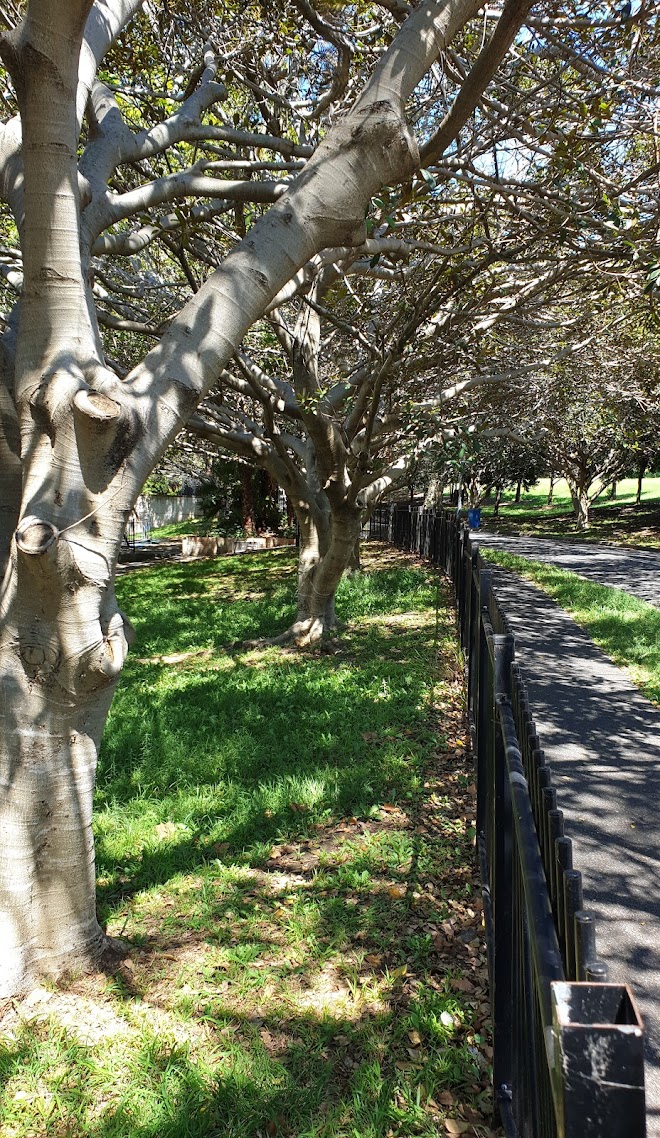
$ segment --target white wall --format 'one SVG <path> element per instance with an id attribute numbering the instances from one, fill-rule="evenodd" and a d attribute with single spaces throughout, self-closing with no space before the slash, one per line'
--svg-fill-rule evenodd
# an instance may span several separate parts
<path id="1" fill-rule="evenodd" d="M 140 495 L 136 505 L 136 511 L 138 519 L 138 528 L 145 530 L 145 522 L 147 532 L 155 528 L 177 522 L 183 522 L 200 516 L 201 510 L 198 499 L 193 496 L 178 496 L 156 495 L 150 496 Z"/>

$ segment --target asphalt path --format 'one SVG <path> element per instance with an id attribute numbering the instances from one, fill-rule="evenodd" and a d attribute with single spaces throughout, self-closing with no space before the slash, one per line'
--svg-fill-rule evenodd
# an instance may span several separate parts
<path id="1" fill-rule="evenodd" d="M 473 540 L 478 541 L 485 554 L 488 548 L 501 549 L 521 556 L 555 565 L 601 584 L 620 588 L 660 608 L 660 552 L 640 550 L 589 543 L 527 537 L 515 537 L 479 531 L 472 534 Z"/>
<path id="2" fill-rule="evenodd" d="M 558 804 L 565 814 L 566 832 L 574 841 L 574 866 L 582 871 L 585 906 L 597 915 L 597 953 L 608 963 L 611 981 L 630 984 L 646 1026 L 646 1087 L 649 1136 L 660 1138 L 660 710 L 646 700 L 628 678 L 548 596 L 513 573 L 495 567 L 494 587 L 516 638 L 516 656 L 524 672 L 538 733 L 552 769 Z M 615 585 L 660 605 L 660 555 L 522 538 L 493 538 L 475 534 L 486 558 L 489 544 L 538 560 L 547 560 L 605 584 Z"/>

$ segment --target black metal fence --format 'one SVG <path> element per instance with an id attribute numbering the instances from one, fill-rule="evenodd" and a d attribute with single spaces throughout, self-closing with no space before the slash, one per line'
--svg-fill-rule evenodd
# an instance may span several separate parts
<path id="1" fill-rule="evenodd" d="M 469 715 L 477 784 L 477 847 L 481 874 L 489 961 L 494 1053 L 494 1084 L 499 1117 L 509 1138 L 641 1138 L 646 1134 L 642 1026 L 628 986 L 607 983 L 607 966 L 596 957 L 594 916 L 583 908 L 581 874 L 573 868 L 571 839 L 564 834 L 564 819 L 535 727 L 524 681 L 515 659 L 515 643 L 492 588 L 491 575 L 456 513 L 396 505 L 377 509 L 370 519 L 370 535 L 412 552 L 444 570 L 452 580 L 456 594 L 461 640 L 467 664 Z"/>

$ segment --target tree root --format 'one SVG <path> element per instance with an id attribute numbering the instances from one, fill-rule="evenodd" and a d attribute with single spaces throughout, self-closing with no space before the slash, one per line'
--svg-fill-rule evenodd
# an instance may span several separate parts
<path id="1" fill-rule="evenodd" d="M 240 641 L 232 645 L 232 650 L 244 650 L 261 649 L 273 646 L 284 646 L 289 645 L 299 648 L 313 647 L 318 645 L 321 651 L 336 651 L 336 645 L 331 635 L 345 628 L 345 623 L 336 619 L 331 625 L 326 625 L 322 618 L 312 617 L 295 621 L 291 626 L 282 633 L 274 637 Z"/>
<path id="2" fill-rule="evenodd" d="M 99 954 L 95 959 L 94 968 L 102 972 L 113 973 L 120 962 L 129 955 L 132 946 L 125 940 L 105 935 L 104 940 Z"/>

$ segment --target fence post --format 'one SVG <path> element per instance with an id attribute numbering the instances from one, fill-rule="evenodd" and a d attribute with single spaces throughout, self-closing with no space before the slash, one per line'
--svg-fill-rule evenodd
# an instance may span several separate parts
<path id="1" fill-rule="evenodd" d="M 438 567 L 440 560 L 439 551 L 440 553 L 441 517 L 434 510 L 432 520 L 431 553 L 431 561 L 433 566 Z"/>
<path id="2" fill-rule="evenodd" d="M 479 680 L 481 659 L 482 615 L 486 605 L 491 582 L 491 573 L 479 567 L 479 550 L 473 548 L 472 557 L 472 580 L 469 635 L 467 646 L 468 666 L 468 707 L 474 731 L 473 748 L 476 755 L 478 745 L 479 695 Z"/>
<path id="3" fill-rule="evenodd" d="M 490 705 L 489 674 L 488 668 L 489 660 L 488 642 L 483 618 L 487 613 L 487 603 L 491 587 L 492 573 L 481 569 L 479 581 L 479 610 L 476 618 L 477 638 L 475 649 L 475 664 L 472 702 L 474 733 L 474 752 L 476 763 L 477 804 L 476 823 L 477 833 L 486 832 L 485 820 L 488 782 L 487 775 L 487 755 Z"/>
<path id="4" fill-rule="evenodd" d="M 505 746 L 498 724 L 498 702 L 507 698 L 510 687 L 510 669 L 513 658 L 513 636 L 495 634 L 493 638 L 494 694 L 493 709 L 494 721 L 491 726 L 494 740 L 494 820 L 493 825 L 494 855 L 492 862 L 491 896 L 494 934 L 491 1001 L 493 1010 L 493 1078 L 496 1098 L 506 1101 L 511 1097 L 512 1070 L 512 1039 L 513 1029 L 512 1008 L 513 988 L 512 965 L 513 904 L 512 879 L 512 839 L 513 835 L 510 786 L 507 772 Z"/>
<path id="5" fill-rule="evenodd" d="M 560 981 L 551 984 L 553 1056 L 553 1094 L 558 1117 L 558 1134 L 563 1138 L 638 1138 L 646 1134 L 642 1024 L 630 991 L 626 986 L 611 984 L 571 983 Z"/>

